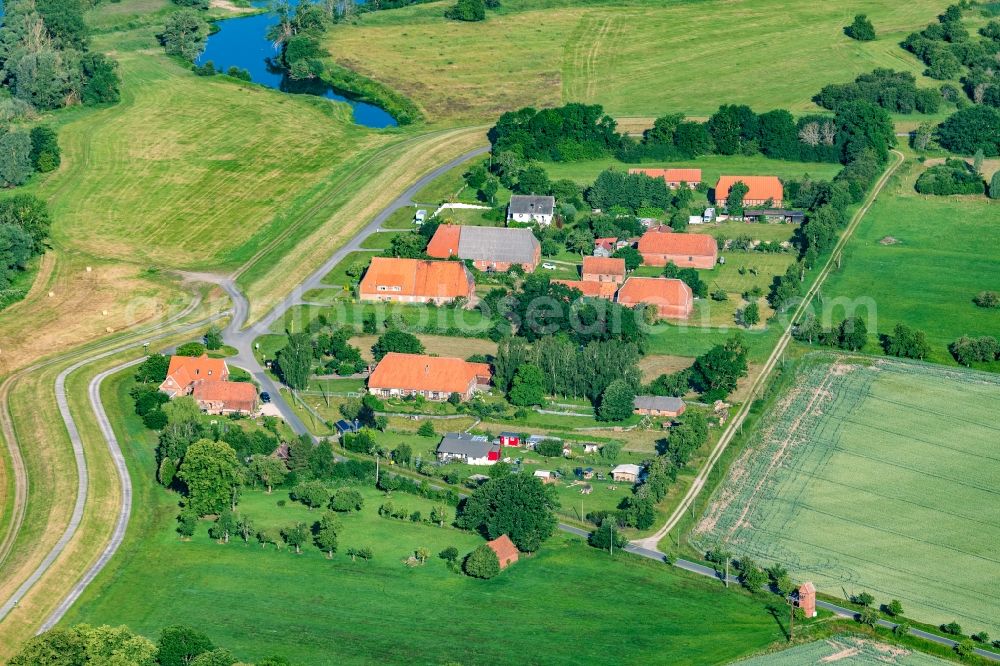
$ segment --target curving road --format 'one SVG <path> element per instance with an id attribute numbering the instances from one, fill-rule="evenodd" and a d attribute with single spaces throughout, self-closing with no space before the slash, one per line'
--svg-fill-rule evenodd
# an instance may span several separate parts
<path id="1" fill-rule="evenodd" d="M 69 375 L 86 365 L 131 349 L 142 347 L 144 341 L 136 341 L 113 347 L 75 362 L 59 373 L 55 383 L 55 390 L 57 405 L 69 436 L 77 468 L 78 486 L 73 512 L 64 532 L 35 569 L 0 607 L 0 621 L 5 618 L 32 586 L 36 584 L 61 554 L 75 535 L 83 518 L 89 487 L 89 473 L 84 452 L 83 442 L 76 422 L 70 410 L 65 385 Z M 77 596 L 114 553 L 120 542 L 120 537 L 115 544 L 109 543 L 92 569 L 93 573 L 81 587 L 79 582 L 71 592 Z M 219 314 L 207 319 L 175 329 L 171 329 L 148 338 L 149 341 L 165 338 L 190 330 L 196 330 L 225 315 Z M 120 452 L 112 431 L 103 429 L 107 419 L 102 408 L 97 414 L 109 449 Z M 120 528 L 123 536 L 128 516 L 123 521 L 120 509 L 115 532 Z M 99 403 L 99 393 L 95 393 L 95 384 L 91 381 L 91 405 Z M 124 472 L 127 488 L 131 488 L 126 469 L 119 468 L 120 475 Z M 168 321 L 165 326 L 181 317 L 183 313 Z M 196 303 L 184 310 L 189 313 L 195 307 Z M 132 507 L 129 501 L 127 512 Z"/>
<path id="2" fill-rule="evenodd" d="M 82 521 L 89 488 L 89 474 L 80 433 L 70 409 L 65 384 L 70 374 L 90 363 L 141 346 L 145 342 L 154 341 L 199 328 L 224 316 L 231 317 L 223 332 L 223 339 L 239 351 L 229 362 L 248 370 L 273 397 L 273 401 L 294 431 L 299 434 L 309 433 L 306 426 L 283 398 L 276 383 L 265 373 L 253 353 L 253 341 L 292 307 L 304 303 L 303 294 L 312 289 L 322 287 L 322 278 L 351 252 L 358 250 L 365 237 L 378 230 L 394 211 L 414 204 L 415 195 L 437 177 L 468 160 L 488 151 L 488 147 L 481 147 L 441 165 L 420 178 L 383 210 L 296 288 L 253 328 L 243 329 L 249 312 L 249 303 L 236 284 L 235 278 L 206 273 L 182 273 L 186 279 L 217 284 L 227 292 L 234 304 L 231 310 L 183 327 L 155 334 L 140 342 L 136 341 L 116 346 L 73 363 L 57 376 L 55 387 L 57 404 L 71 441 L 77 469 L 78 489 L 71 518 L 62 535 L 36 568 L 0 607 L 0 622 L 4 619 L 23 597 L 45 574 L 76 534 Z M 141 362 L 142 357 L 100 373 L 91 380 L 88 390 L 90 402 L 122 485 L 122 499 L 111 537 L 97 559 L 73 586 L 39 628 L 38 634 L 55 626 L 72 605 L 111 559 L 123 541 L 131 513 L 132 485 L 121 449 L 100 399 L 100 385 L 107 376 Z M 161 330 L 190 313 L 201 301 L 197 298 L 185 310 L 158 326 L 138 331 L 135 336 Z M 26 497 L 27 478 L 21 473 L 16 480 L 16 489 Z M 10 439 L 12 458 L 17 462 L 20 458 L 15 439 Z M 11 543 L 18 530 L 17 522 L 13 521 L 8 535 Z M 54 360 L 24 369 L 30 372 L 60 359 Z"/>

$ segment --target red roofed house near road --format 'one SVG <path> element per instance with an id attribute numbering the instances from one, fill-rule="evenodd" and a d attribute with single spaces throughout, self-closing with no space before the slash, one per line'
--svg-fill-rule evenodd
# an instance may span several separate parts
<path id="1" fill-rule="evenodd" d="M 517 548 L 506 534 L 504 534 L 494 540 L 487 542 L 487 546 L 497 554 L 501 571 L 509 565 L 518 561 L 519 556 L 519 552 Z"/>
<path id="2" fill-rule="evenodd" d="M 166 378 L 159 388 L 171 398 L 181 396 L 192 395 L 202 410 L 210 414 L 253 413 L 257 406 L 257 392 L 254 385 L 246 382 L 230 382 L 228 366 L 223 359 L 213 359 L 204 354 L 199 357 L 171 356 Z"/>
<path id="3" fill-rule="evenodd" d="M 414 259 L 374 257 L 359 286 L 359 296 L 362 301 L 386 301 L 410 303 L 434 303 L 439 305 L 452 302 L 458 298 L 470 299 L 474 292 L 474 280 L 462 261 L 431 261 Z"/>
<path id="4" fill-rule="evenodd" d="M 608 258 L 589 256 L 583 258 L 582 267 L 582 277 L 583 281 L 603 282 L 608 282 L 619 284 L 625 280 L 625 273 L 626 271 L 624 259 L 618 258 Z"/>
<path id="5" fill-rule="evenodd" d="M 748 191 L 743 200 L 744 206 L 751 207 L 759 207 L 764 206 L 772 208 L 781 208 L 783 204 L 783 187 L 781 181 L 775 176 L 720 176 L 715 188 L 714 199 L 717 205 L 724 205 L 726 201 L 732 186 L 737 182 L 742 182 L 748 187 Z"/>
<path id="6" fill-rule="evenodd" d="M 634 307 L 644 303 L 656 307 L 659 316 L 664 318 L 683 319 L 689 317 L 693 308 L 693 293 L 689 286 L 680 280 L 671 278 L 650 278 L 633 276 L 626 280 L 619 290 L 617 296 L 617 303 L 627 307 Z"/>
<path id="7" fill-rule="evenodd" d="M 492 378 L 491 366 L 486 363 L 471 363 L 459 358 L 441 357 L 391 352 L 384 356 L 368 378 L 368 393 L 381 397 L 401 397 L 409 395 L 421 395 L 430 400 L 447 400 L 452 393 L 458 393 L 464 401 L 470 399 L 474 393 L 489 385 Z"/>
<path id="8" fill-rule="evenodd" d="M 670 189 L 677 189 L 681 183 L 686 183 L 690 189 L 695 189 L 702 179 L 702 174 L 701 169 L 667 168 L 668 169 L 651 169 L 633 168 L 628 170 L 630 174 L 644 174 L 653 178 L 662 178 Z"/>
<path id="9" fill-rule="evenodd" d="M 638 243 L 638 250 L 642 256 L 644 265 L 657 266 L 664 266 L 670 261 L 680 267 L 691 267 L 709 270 L 715 266 L 718 256 L 717 242 L 714 237 L 704 234 L 676 233 L 652 229 L 642 235 Z"/>
<path id="10" fill-rule="evenodd" d="M 479 226 L 459 226 L 448 224 L 443 224 L 438 227 L 426 250 L 428 255 L 435 258 L 444 259 L 456 256 L 464 260 L 472 260 L 477 270 L 505 272 L 513 265 L 518 264 L 527 272 L 533 272 L 537 267 L 541 258 L 540 244 L 530 229 L 524 228 L 491 227 Z"/>

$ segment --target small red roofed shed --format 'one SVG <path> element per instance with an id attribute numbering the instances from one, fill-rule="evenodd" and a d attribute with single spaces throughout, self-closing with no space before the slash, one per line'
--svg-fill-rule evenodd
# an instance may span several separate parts
<path id="1" fill-rule="evenodd" d="M 518 561 L 519 557 L 519 551 L 508 536 L 505 534 L 487 543 L 488 547 L 495 552 L 498 558 L 501 570 L 505 569 L 509 565 Z"/>

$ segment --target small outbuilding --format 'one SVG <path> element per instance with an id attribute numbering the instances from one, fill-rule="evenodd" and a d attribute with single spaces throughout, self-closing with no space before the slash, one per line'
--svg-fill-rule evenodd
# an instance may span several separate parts
<path id="1" fill-rule="evenodd" d="M 487 545 L 497 556 L 501 570 L 518 561 L 519 557 L 519 551 L 508 536 L 505 534 L 487 543 Z"/>
<path id="2" fill-rule="evenodd" d="M 543 484 L 548 484 L 555 483 L 557 479 L 554 474 L 550 471 L 546 470 L 536 470 L 533 474 L 534 477 L 540 479 Z"/>
<path id="3" fill-rule="evenodd" d="M 662 396 L 643 395 L 641 396 L 636 396 L 634 402 L 634 414 L 662 417 L 677 417 L 684 413 L 686 405 L 682 399 L 676 397 Z"/>
<path id="4" fill-rule="evenodd" d="M 816 590 L 813 582 L 805 582 L 799 587 L 797 604 L 803 611 L 807 618 L 811 618 L 816 616 Z"/>
<path id="5" fill-rule="evenodd" d="M 521 443 L 521 437 L 520 433 L 508 432 L 501 432 L 499 435 L 499 441 L 501 446 L 516 447 L 520 447 Z"/>
<path id="6" fill-rule="evenodd" d="M 611 474 L 614 481 L 626 483 L 637 483 L 642 469 L 639 465 L 627 463 L 621 464 L 612 469 Z"/>

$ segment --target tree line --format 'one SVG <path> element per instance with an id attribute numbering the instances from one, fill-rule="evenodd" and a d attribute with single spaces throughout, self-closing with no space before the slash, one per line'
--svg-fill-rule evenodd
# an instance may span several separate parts
<path id="1" fill-rule="evenodd" d="M 83 16 L 84 7 L 80 0 L 11 0 L 4 3 L 4 19 L 0 29 L 0 78 L 12 96 L 34 109 L 48 110 L 76 104 L 93 105 L 119 102 L 120 81 L 117 71 L 117 62 L 103 54 L 90 51 L 90 35 Z"/>
<path id="2" fill-rule="evenodd" d="M 20 299 L 27 293 L 27 288 L 19 289 L 12 289 L 19 275 L 27 270 L 32 259 L 40 255 L 45 251 L 51 224 L 47 207 L 44 201 L 30 194 L 17 194 L 0 200 L 0 307 Z"/>
<path id="3" fill-rule="evenodd" d="M 228 649 L 216 646 L 207 634 L 198 629 L 183 625 L 171 625 L 163 628 L 155 642 L 133 631 L 124 625 L 113 627 L 106 625 L 95 627 L 84 623 L 72 626 L 54 628 L 30 639 L 8 663 L 12 666 L 35 666 L 39 664 L 57 664 L 61 666 L 88 666 L 94 664 L 128 664 L 132 666 L 231 666 L 238 663 L 247 666 L 254 666 L 238 658 Z M 271 656 L 255 662 L 256 666 L 290 666 L 291 662 L 281 656 Z"/>

